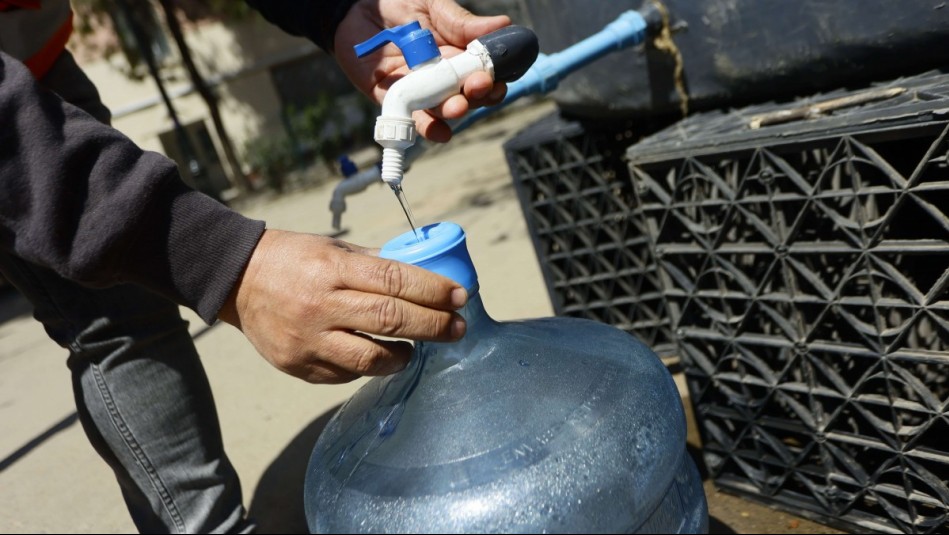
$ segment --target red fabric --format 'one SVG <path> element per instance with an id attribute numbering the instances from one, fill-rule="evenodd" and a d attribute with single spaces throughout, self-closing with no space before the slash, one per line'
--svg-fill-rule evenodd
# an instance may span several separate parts
<path id="1" fill-rule="evenodd" d="M 41 79 L 64 50 L 73 30 L 72 17 L 71 12 L 65 22 L 58 28 L 56 32 L 46 43 L 41 50 L 36 53 L 24 62 L 33 74 L 37 80 Z"/>
<path id="2" fill-rule="evenodd" d="M 0 11 L 4 11 L 17 8 L 28 9 L 39 9 L 41 6 L 41 0 L 0 0 Z"/>

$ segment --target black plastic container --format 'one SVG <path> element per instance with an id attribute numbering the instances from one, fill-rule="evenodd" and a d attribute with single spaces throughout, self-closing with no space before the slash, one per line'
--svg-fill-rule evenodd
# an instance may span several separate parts
<path id="1" fill-rule="evenodd" d="M 785 105 L 767 105 L 691 117 L 628 148 L 637 223 L 651 248 L 668 322 L 684 365 L 709 471 L 718 486 L 826 523 L 860 531 L 931 533 L 949 530 L 949 199 L 949 74 L 934 74 L 898 80 L 860 92 L 837 92 Z"/>
<path id="2" fill-rule="evenodd" d="M 661 356 L 669 356 L 673 348 L 669 319 L 660 293 L 656 265 L 639 219 L 633 217 L 635 200 L 626 164 L 622 160 L 623 149 L 640 135 L 627 127 L 605 130 L 591 130 L 579 123 L 564 121 L 555 113 L 537 122 L 507 142 L 504 147 L 514 183 L 554 309 L 556 314 L 598 320 L 618 327 L 637 336 Z"/>
<path id="3" fill-rule="evenodd" d="M 844 87 L 859 87 L 870 83 L 918 73 L 949 64 L 949 5 L 941 0 L 840 0 L 829 2 L 802 2 L 782 0 L 662 0 L 671 17 L 672 38 L 682 55 L 681 87 L 688 95 L 688 109 L 698 111 L 775 100 L 783 100 Z M 681 114 L 675 79 L 676 61 L 671 53 L 651 47 L 613 53 L 563 80 L 553 97 L 566 114 L 582 118 L 605 119 Z M 525 0 L 529 23 L 538 36 L 543 54 L 559 51 L 598 31 L 622 12 L 642 7 L 644 0 L 615 0 L 603 3 L 578 0 Z"/>

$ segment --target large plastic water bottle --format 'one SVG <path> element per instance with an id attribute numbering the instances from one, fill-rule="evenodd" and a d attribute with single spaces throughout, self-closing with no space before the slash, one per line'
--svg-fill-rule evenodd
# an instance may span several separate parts
<path id="1" fill-rule="evenodd" d="M 390 532 L 413 533 L 497 532 L 706 532 L 707 507 L 699 475 L 686 450 L 686 424 L 680 399 L 669 373 L 652 351 L 630 335 L 607 325 L 574 318 L 554 318 L 505 323 L 492 320 L 484 309 L 462 228 L 447 222 L 422 228 L 420 243 L 411 231 L 390 241 L 382 250 L 382 256 L 418 265 L 454 279 L 469 290 L 469 301 L 462 312 L 468 323 L 466 336 L 458 343 L 417 343 L 410 365 L 399 374 L 371 380 L 350 399 L 330 421 L 314 448 L 306 475 L 305 504 L 309 529 L 314 532 Z"/>

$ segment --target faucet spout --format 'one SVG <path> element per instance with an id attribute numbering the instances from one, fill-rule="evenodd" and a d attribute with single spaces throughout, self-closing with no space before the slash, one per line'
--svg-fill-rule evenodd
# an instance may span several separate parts
<path id="1" fill-rule="evenodd" d="M 387 92 L 383 102 L 381 114 L 377 119 L 374 134 L 375 139 L 383 148 L 381 178 L 393 188 L 402 183 L 404 152 L 416 142 L 417 132 L 412 112 L 434 107 L 460 91 L 465 79 L 474 72 L 483 71 L 493 75 L 493 67 L 487 49 L 477 40 L 469 44 L 466 52 L 449 59 L 435 59 L 423 64 L 393 84 Z"/>
<path id="2" fill-rule="evenodd" d="M 334 230 L 341 230 L 341 220 L 343 213 L 347 210 L 346 196 L 361 192 L 370 186 L 379 183 L 381 175 L 381 161 L 359 172 L 355 165 L 350 160 L 344 171 L 345 178 L 338 183 L 333 191 L 330 203 L 330 210 L 332 214 L 332 225 Z M 411 164 L 427 150 L 427 144 L 423 141 L 407 149 L 404 153 L 403 164 L 406 171 L 410 168 Z"/>
<path id="3" fill-rule="evenodd" d="M 416 22 L 393 30 L 387 30 L 357 47 L 357 54 L 361 56 L 372 52 L 388 42 L 397 43 L 413 71 L 390 86 L 383 103 L 381 115 L 377 119 L 374 132 L 375 139 L 383 148 L 381 178 L 392 187 L 400 186 L 404 173 L 404 152 L 415 143 L 417 132 L 412 115 L 414 111 L 435 107 L 453 95 L 459 93 L 467 77 L 478 71 L 486 72 L 498 81 L 511 81 L 519 77 L 536 58 L 539 48 L 536 37 L 530 30 L 516 26 L 506 27 L 471 42 L 464 53 L 448 59 L 441 58 L 431 34 L 419 27 Z"/>

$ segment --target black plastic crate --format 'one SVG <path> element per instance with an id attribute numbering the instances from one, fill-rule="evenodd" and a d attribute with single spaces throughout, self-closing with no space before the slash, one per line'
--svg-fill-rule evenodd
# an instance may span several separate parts
<path id="1" fill-rule="evenodd" d="M 656 268 L 646 236 L 633 215 L 634 199 L 627 167 L 622 159 L 623 151 L 632 141 L 633 131 L 622 126 L 593 131 L 576 122 L 566 122 L 555 113 L 535 123 L 505 144 L 506 156 L 552 303 L 556 314 L 587 318 L 611 324 L 635 335 L 661 355 L 669 355 L 673 348 L 669 320 L 659 288 Z"/>
<path id="2" fill-rule="evenodd" d="M 949 528 L 949 75 L 935 73 L 896 81 L 867 91 L 822 95 L 786 105 L 763 105 L 736 111 L 694 116 L 634 145 L 627 150 L 639 221 L 659 266 L 658 277 L 678 351 L 682 358 L 711 476 L 719 486 L 830 524 L 861 531 L 934 533 Z"/>

